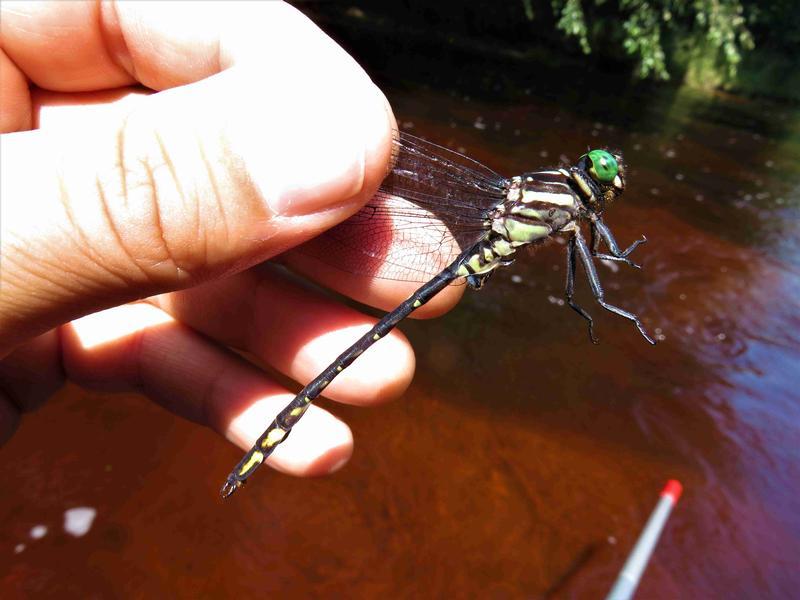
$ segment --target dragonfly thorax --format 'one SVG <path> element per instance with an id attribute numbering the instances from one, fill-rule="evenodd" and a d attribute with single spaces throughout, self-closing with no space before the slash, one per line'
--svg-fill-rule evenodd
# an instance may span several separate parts
<path id="1" fill-rule="evenodd" d="M 569 171 L 562 169 L 530 173 L 507 180 L 507 191 L 505 200 L 498 204 L 489 216 L 490 228 L 486 235 L 474 245 L 460 265 L 459 274 L 468 277 L 471 285 L 478 288 L 488 274 L 498 267 L 512 264 L 517 248 L 546 240 L 554 234 L 565 230 L 586 211 L 572 181 Z"/>
<path id="2" fill-rule="evenodd" d="M 506 200 L 496 208 L 493 214 L 492 230 L 506 239 L 515 247 L 535 242 L 563 229 L 581 215 L 583 204 L 572 182 L 572 175 L 565 169 L 529 173 L 509 180 Z"/>
<path id="3" fill-rule="evenodd" d="M 457 273 L 467 277 L 473 287 L 479 287 L 488 275 L 497 267 L 511 264 L 519 247 L 540 242 L 549 238 L 554 234 L 574 230 L 577 221 L 599 217 L 607 205 L 624 191 L 624 170 L 621 155 L 604 150 L 592 150 L 580 158 L 577 164 L 572 167 L 533 172 L 511 178 L 506 181 L 506 198 L 491 211 L 488 218 L 489 232 L 466 254 Z"/>

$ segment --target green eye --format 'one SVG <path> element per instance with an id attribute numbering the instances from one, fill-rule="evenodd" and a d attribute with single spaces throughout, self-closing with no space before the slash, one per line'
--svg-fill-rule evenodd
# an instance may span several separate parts
<path id="1" fill-rule="evenodd" d="M 604 150 L 595 149 L 590 151 L 587 155 L 592 165 L 589 169 L 589 173 L 597 180 L 604 183 L 611 183 L 618 174 L 619 170 L 617 161 L 613 155 Z"/>

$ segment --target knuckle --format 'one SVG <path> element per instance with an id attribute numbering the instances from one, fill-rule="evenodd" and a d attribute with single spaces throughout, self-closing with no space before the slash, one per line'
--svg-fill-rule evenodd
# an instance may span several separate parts
<path id="1" fill-rule="evenodd" d="M 135 141 L 127 140 L 123 129 L 117 140 L 116 176 L 112 184 L 117 193 L 110 194 L 99 191 L 112 232 L 127 260 L 135 264 L 137 273 L 156 284 L 193 279 L 206 262 L 210 235 L 218 236 L 220 232 L 210 230 L 209 224 L 225 223 L 224 214 L 209 214 L 210 210 L 222 212 L 222 202 L 207 202 L 207 190 L 216 195 L 213 177 L 201 148 L 187 148 L 182 141 L 173 153 L 158 131 L 152 130 L 146 134 L 138 134 Z"/>

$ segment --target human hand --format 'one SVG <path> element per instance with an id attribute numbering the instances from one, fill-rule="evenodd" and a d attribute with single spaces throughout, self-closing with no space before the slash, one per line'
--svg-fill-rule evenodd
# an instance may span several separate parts
<path id="1" fill-rule="evenodd" d="M 387 170 L 394 121 L 386 100 L 352 58 L 297 11 L 281 3 L 69 3 L 3 4 L 0 55 L 1 141 L 0 386 L 0 442 L 12 435 L 22 413 L 38 406 L 68 379 L 101 390 L 139 390 L 177 414 L 213 428 L 245 449 L 293 394 L 228 348 L 244 351 L 298 382 L 306 383 L 375 321 L 257 265 L 350 216 L 372 195 Z M 395 332 L 359 359 L 326 390 L 326 396 L 342 402 L 369 405 L 398 396 L 413 375 L 414 356 L 403 335 Z M 278 469 L 298 475 L 324 474 L 344 463 L 353 450 L 349 428 L 324 410 L 312 406 L 294 434 L 268 461 Z M 409 286 L 346 276 L 337 291 L 381 307 L 396 305 L 410 292 Z M 458 298 L 455 293 L 441 295 L 427 310 L 440 313 Z"/>

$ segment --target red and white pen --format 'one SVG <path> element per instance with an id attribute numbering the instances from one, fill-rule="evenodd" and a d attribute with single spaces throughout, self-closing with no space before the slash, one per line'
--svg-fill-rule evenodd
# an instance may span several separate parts
<path id="1" fill-rule="evenodd" d="M 633 597 L 638 584 L 672 510 L 680 497 L 683 488 L 680 482 L 676 480 L 669 480 L 662 491 L 659 500 L 620 573 L 606 600 L 628 600 Z"/>

